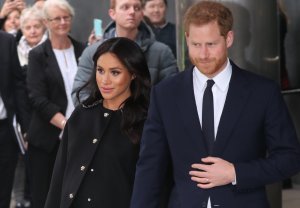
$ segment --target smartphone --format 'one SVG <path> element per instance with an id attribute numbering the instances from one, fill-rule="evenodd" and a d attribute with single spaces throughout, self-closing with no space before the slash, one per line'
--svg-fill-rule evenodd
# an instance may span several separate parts
<path id="1" fill-rule="evenodd" d="M 95 17 L 94 22 L 94 32 L 96 37 L 102 37 L 103 33 L 102 35 L 102 20 L 100 19 L 96 19 Z"/>

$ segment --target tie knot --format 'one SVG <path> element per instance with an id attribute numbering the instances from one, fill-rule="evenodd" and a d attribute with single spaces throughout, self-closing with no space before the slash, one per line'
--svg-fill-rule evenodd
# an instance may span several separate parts
<path id="1" fill-rule="evenodd" d="M 207 82 L 207 88 L 213 88 L 211 87 L 215 84 L 214 80 L 210 79 L 208 79 Z"/>

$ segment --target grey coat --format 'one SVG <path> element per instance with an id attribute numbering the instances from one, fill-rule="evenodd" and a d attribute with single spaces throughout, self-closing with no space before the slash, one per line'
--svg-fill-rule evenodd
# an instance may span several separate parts
<path id="1" fill-rule="evenodd" d="M 145 23 L 141 22 L 139 26 L 139 32 L 135 41 L 141 48 L 144 52 L 148 65 L 151 76 L 151 80 L 153 85 L 157 83 L 168 76 L 176 74 L 178 71 L 176 60 L 170 48 L 166 45 L 160 42 L 156 41 L 153 33 L 149 27 Z M 86 48 L 83 53 L 79 60 L 78 69 L 74 82 L 72 94 L 73 100 L 76 106 L 78 103 L 76 96 L 77 91 L 89 80 L 92 74 L 94 66 L 93 57 L 96 50 L 103 41 L 100 41 Z M 116 31 L 116 26 L 115 22 L 111 22 L 106 28 L 103 36 L 103 40 L 115 37 Z M 89 94 L 88 89 L 80 92 L 80 100 L 83 101 Z"/>

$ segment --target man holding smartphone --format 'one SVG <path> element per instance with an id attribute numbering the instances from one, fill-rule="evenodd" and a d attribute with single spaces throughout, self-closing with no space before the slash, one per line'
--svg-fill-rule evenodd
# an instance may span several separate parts
<path id="1" fill-rule="evenodd" d="M 169 76 L 176 74 L 178 71 L 176 60 L 170 48 L 166 45 L 155 40 L 155 36 L 149 27 L 142 21 L 143 17 L 142 4 L 141 0 L 110 0 L 110 4 L 109 15 L 113 21 L 107 25 L 106 29 L 104 30 L 103 39 L 104 40 L 114 37 L 125 37 L 135 41 L 142 49 L 147 60 L 148 66 L 150 71 L 152 84 L 155 84 Z M 75 77 L 72 94 L 74 103 L 77 104 L 85 98 L 88 93 L 81 91 L 80 100 L 77 99 L 76 94 L 79 89 L 85 84 L 87 83 L 91 76 L 93 71 L 94 65 L 92 58 L 97 48 L 103 41 L 99 41 L 85 49 L 79 61 L 77 73 Z"/>

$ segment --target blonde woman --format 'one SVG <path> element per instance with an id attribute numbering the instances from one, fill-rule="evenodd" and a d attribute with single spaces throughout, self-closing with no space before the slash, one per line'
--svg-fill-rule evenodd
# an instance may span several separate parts
<path id="1" fill-rule="evenodd" d="M 69 36 L 72 20 L 74 16 L 74 10 L 66 0 L 47 0 L 43 8 L 44 22 L 48 30 L 49 38 L 42 44 L 30 51 L 29 56 L 27 79 L 28 90 L 33 109 L 33 113 L 28 132 L 28 149 L 29 165 L 32 177 L 31 183 L 33 208 L 39 208 L 44 206 L 51 178 L 53 166 L 60 141 L 60 136 L 67 120 L 74 108 L 71 98 L 71 90 L 77 69 L 77 61 L 84 48 L 83 44 L 76 41 Z"/>

